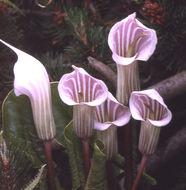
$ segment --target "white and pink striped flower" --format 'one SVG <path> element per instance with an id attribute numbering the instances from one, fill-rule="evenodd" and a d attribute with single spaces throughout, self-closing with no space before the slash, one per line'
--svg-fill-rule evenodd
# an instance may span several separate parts
<path id="1" fill-rule="evenodd" d="M 140 91 L 136 91 L 132 92 L 130 100 L 130 107 L 133 119 L 144 121 L 148 120 L 151 124 L 155 126 L 160 127 L 167 125 L 170 121 L 172 117 L 172 115 L 170 111 L 165 104 L 162 98 L 157 91 L 153 89 L 149 89 L 149 90 Z"/>
<path id="2" fill-rule="evenodd" d="M 117 64 L 126 65 L 133 63 L 136 60 L 147 61 L 149 58 L 153 53 L 155 49 L 157 41 L 156 32 L 152 29 L 148 28 L 141 23 L 141 22 L 136 19 L 136 13 L 133 13 L 126 18 L 116 23 L 111 29 L 108 38 L 108 43 L 111 50 L 113 54 L 113 59 Z"/>
<path id="3" fill-rule="evenodd" d="M 14 66 L 14 91 L 16 96 L 23 95 L 21 94 L 28 96 L 30 100 L 32 108 L 34 122 L 39 138 L 43 140 L 48 140 L 53 139 L 56 133 L 56 129 L 55 125 L 52 111 L 51 94 L 50 84 L 47 72 L 44 66 L 36 59 L 30 55 L 20 50 L 1 40 L 0 41 L 11 49 L 16 53 L 18 57 L 17 61 Z"/>
<path id="4" fill-rule="evenodd" d="M 110 126 L 115 125 L 119 127 L 123 126 L 129 122 L 131 115 L 129 108 L 119 103 L 109 91 L 107 100 L 98 106 L 95 107 L 95 121 L 94 128 L 98 130 L 103 131 L 109 128 Z"/>
<path id="5" fill-rule="evenodd" d="M 107 156 L 107 159 L 111 160 L 112 159 L 116 156 L 118 152 L 117 141 L 117 127 L 120 127 L 125 125 L 129 122 L 131 115 L 129 108 L 119 103 L 113 96 L 110 92 L 109 92 L 107 100 L 100 105 L 95 107 L 95 121 L 94 128 L 98 130 L 97 133 L 97 137 L 104 143 L 105 147 L 105 152 Z"/>
<path id="6" fill-rule="evenodd" d="M 158 141 L 160 132 L 160 128 L 166 125 L 171 121 L 172 117 L 171 111 L 168 109 L 164 102 L 162 98 L 157 91 L 153 89 L 149 89 L 149 90 L 140 91 L 136 91 L 132 92 L 129 103 L 131 112 L 134 119 L 142 121 L 140 134 L 139 145 L 139 149 L 142 153 L 147 155 L 152 154 L 155 150 L 157 146 Z"/>
<path id="7" fill-rule="evenodd" d="M 94 107 L 98 105 L 99 105 L 105 101 L 108 95 L 108 90 L 106 86 L 102 81 L 95 78 L 91 76 L 82 68 L 80 68 L 73 66 L 74 70 L 72 73 L 70 73 L 63 75 L 60 81 L 59 80 L 58 90 L 60 97 L 64 103 L 68 105 L 72 105 L 73 107 L 73 121 L 74 129 L 77 135 L 78 136 L 84 139 L 86 139 L 92 135 L 94 124 Z"/>
<path id="8" fill-rule="evenodd" d="M 145 27 L 141 22 L 136 19 L 136 13 L 133 13 L 126 18 L 120 21 L 113 25 L 110 31 L 108 38 L 108 44 L 112 52 L 112 59 L 116 62 L 117 66 L 117 97 L 118 101 L 128 106 L 130 95 L 132 91 L 140 90 L 140 85 L 138 69 L 137 61 L 139 60 L 143 61 L 147 61 L 153 53 L 155 49 L 157 42 L 156 32 L 152 29 Z"/>

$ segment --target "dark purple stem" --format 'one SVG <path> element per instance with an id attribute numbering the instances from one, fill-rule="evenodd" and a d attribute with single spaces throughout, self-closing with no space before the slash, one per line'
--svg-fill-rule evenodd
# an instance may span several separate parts
<path id="1" fill-rule="evenodd" d="M 84 156 L 85 170 L 86 178 L 87 178 L 89 173 L 90 167 L 90 159 L 89 144 L 88 139 L 82 139 L 82 141 L 84 152 Z"/>
<path id="2" fill-rule="evenodd" d="M 51 142 L 50 140 L 48 141 L 44 141 L 45 151 L 47 159 L 48 168 L 49 182 L 50 186 L 50 190 L 56 190 L 56 186 L 55 182 L 54 171 L 52 159 L 52 153 Z"/>
<path id="3" fill-rule="evenodd" d="M 124 149 L 125 165 L 125 174 L 126 172 L 125 179 L 125 186 L 127 190 L 130 190 L 132 185 L 133 177 L 132 179 L 133 174 L 133 170 L 132 161 L 133 163 L 132 156 L 132 133 L 130 123 L 125 126 L 124 127 Z"/>
<path id="4" fill-rule="evenodd" d="M 108 186 L 109 188 L 107 189 L 111 190 L 115 189 L 115 185 L 113 175 L 112 165 L 112 161 L 108 160 L 106 163 L 106 167 L 107 175 Z"/>
<path id="5" fill-rule="evenodd" d="M 139 168 L 136 178 L 134 182 L 131 190 L 136 190 L 136 189 L 138 185 L 143 171 L 146 163 L 147 161 L 147 159 L 148 157 L 144 155 L 142 158 Z"/>

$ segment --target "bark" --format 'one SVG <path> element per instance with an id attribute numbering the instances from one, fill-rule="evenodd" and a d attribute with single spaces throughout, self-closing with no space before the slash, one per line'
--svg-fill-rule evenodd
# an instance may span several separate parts
<path id="1" fill-rule="evenodd" d="M 87 59 L 88 59 L 89 65 L 101 74 L 108 80 L 109 80 L 115 89 L 116 89 L 117 79 L 116 73 L 108 66 L 103 63 L 104 62 L 99 61 L 94 58 L 89 56 Z"/>
<path id="2" fill-rule="evenodd" d="M 170 167 L 172 169 L 178 167 L 178 165 L 179 165 L 183 164 L 181 160 L 184 156 L 184 161 L 185 159 L 185 153 L 184 153 L 186 149 L 186 126 L 184 126 L 184 127 L 175 133 L 176 134 L 172 136 L 168 139 L 166 144 L 160 147 L 159 148 L 156 153 L 149 157 L 149 159 L 147 163 L 147 171 L 153 174 L 158 175 L 165 169 L 165 173 Z M 173 164 L 174 162 L 178 162 L 177 164 Z"/>
<path id="3" fill-rule="evenodd" d="M 164 99 L 169 100 L 175 97 L 184 93 L 186 93 L 186 71 L 183 71 L 171 77 L 160 82 L 149 87 L 148 88 L 148 89 L 152 89 L 153 88 L 157 90 Z M 116 89 L 116 83 L 117 79 L 116 74 L 111 68 L 103 63 L 104 62 L 99 61 L 92 57 L 88 57 L 89 65 L 101 74 L 108 80 L 110 81 L 114 88 L 115 87 Z"/>
<path id="4" fill-rule="evenodd" d="M 171 99 L 186 92 L 186 71 L 183 71 L 173 76 L 158 83 L 152 86 L 148 87 L 148 89 L 151 88 L 153 88 L 157 90 L 163 98 L 171 100 L 169 99 Z"/>

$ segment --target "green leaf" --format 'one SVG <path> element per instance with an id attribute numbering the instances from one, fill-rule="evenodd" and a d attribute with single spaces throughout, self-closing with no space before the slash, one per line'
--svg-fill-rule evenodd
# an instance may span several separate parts
<path id="1" fill-rule="evenodd" d="M 14 158 L 14 155 L 19 155 L 21 161 L 17 161 L 16 163 L 22 162 L 16 165 L 16 176 L 23 175 L 28 175 L 28 180 L 21 181 L 26 184 L 31 178 L 31 174 L 29 171 L 30 169 L 33 170 L 36 168 L 40 168 L 43 163 L 46 163 L 45 153 L 44 149 L 43 142 L 38 138 L 34 123 L 30 101 L 28 97 L 23 95 L 19 96 L 15 96 L 14 92 L 15 91 L 11 90 L 5 99 L 2 106 L 2 118 L 3 132 L 3 136 L 6 142 L 8 150 L 11 152 L 12 158 Z M 58 83 L 51 83 L 51 89 L 53 108 L 54 118 L 56 125 L 56 133 L 57 131 L 56 140 L 60 143 L 65 144 L 63 133 L 64 128 L 71 119 L 71 108 L 62 103 L 61 99 L 60 99 L 58 94 L 57 87 Z M 16 179 L 16 183 L 20 186 L 20 182 Z"/>
<path id="2" fill-rule="evenodd" d="M 104 146 L 100 141 L 96 141 L 96 143 L 94 143 L 94 150 L 92 162 L 91 167 L 88 178 L 86 183 L 85 190 L 95 190 L 99 189 L 104 190 L 108 190 L 107 179 L 106 164 L 106 160 L 107 162 L 106 156 L 102 151 L 104 147 Z"/>
<path id="3" fill-rule="evenodd" d="M 42 166 L 39 171 L 35 178 L 32 180 L 26 188 L 23 189 L 25 190 L 33 190 L 37 185 L 40 181 L 43 173 L 44 167 L 45 169 L 46 164 Z"/>
<path id="4" fill-rule="evenodd" d="M 121 180 L 122 182 L 123 177 L 122 177 L 124 172 L 123 167 L 124 169 L 124 157 L 122 157 L 119 153 L 116 157 L 115 160 L 109 161 L 107 160 L 106 156 L 103 151 L 104 149 L 104 145 L 100 140 L 96 140 L 93 144 L 93 156 L 91 164 L 91 168 L 89 174 L 84 190 L 95 190 L 100 189 L 105 190 L 110 189 L 114 190 L 118 190 L 122 189 L 120 186 Z M 110 175 L 108 174 L 110 171 Z M 109 185 L 110 187 L 107 186 Z"/>
<path id="5" fill-rule="evenodd" d="M 28 156 L 27 157 L 31 162 L 33 166 L 37 168 L 41 166 L 42 162 L 45 158 L 38 156 L 39 155 L 44 155 L 44 150 L 41 143 L 38 139 L 37 137 L 33 119 L 32 114 L 32 112 L 29 99 L 25 96 L 22 96 L 16 97 L 13 91 L 13 90 L 9 92 L 9 93 L 5 99 L 2 106 L 2 113 L 3 131 L 3 135 L 6 141 L 7 145 L 10 150 L 14 149 L 18 147 L 21 149 L 23 149 Z M 22 144 L 24 148 L 21 147 Z"/>
<path id="6" fill-rule="evenodd" d="M 150 184 L 154 186 L 158 184 L 157 183 L 156 179 L 151 176 L 144 171 L 142 174 L 143 179 Z"/>
<path id="7" fill-rule="evenodd" d="M 72 119 L 72 107 L 67 105 L 63 103 L 59 96 L 57 88 L 58 84 L 58 82 L 53 82 L 52 81 L 51 86 L 52 104 L 53 112 L 56 128 L 56 140 L 64 146 L 65 146 L 64 129 Z"/>
<path id="8" fill-rule="evenodd" d="M 28 97 L 23 95 L 16 97 L 12 89 L 5 99 L 3 103 L 2 110 L 2 114 L 4 135 L 7 143 L 13 140 L 11 138 L 19 139 L 23 143 L 28 146 L 27 151 L 31 158 L 36 161 L 32 164 L 36 165 L 36 167 L 40 167 L 41 163 L 39 160 L 43 160 L 46 158 L 41 155 L 44 155 L 44 151 L 42 142 L 38 139 L 36 131 L 34 124 L 31 106 Z M 60 143 L 65 144 L 64 139 L 63 131 L 66 125 L 68 124 L 72 117 L 72 109 L 62 102 L 58 94 L 57 87 L 58 83 L 51 83 L 51 92 L 52 96 L 53 110 L 54 118 L 56 126 L 56 140 Z"/>
<path id="9" fill-rule="evenodd" d="M 117 154 L 117 155 L 114 162 L 115 162 L 115 163 L 119 168 L 124 169 L 125 160 L 124 157 L 119 154 Z"/>
<path id="10" fill-rule="evenodd" d="M 93 149 L 93 156 L 91 162 L 91 166 L 90 171 L 85 185 L 85 170 L 84 168 L 82 144 L 81 139 L 76 136 L 73 129 L 73 124 L 71 121 L 68 126 L 65 129 L 65 135 L 66 147 L 68 151 L 70 165 L 71 169 L 72 181 L 72 189 L 75 190 L 95 190 L 99 189 L 103 190 L 107 190 L 108 188 L 107 176 L 106 163 L 107 162 L 106 155 L 103 153 L 104 145 L 101 141 L 98 140 L 97 139 L 95 143 L 95 136 L 93 136 L 90 140 L 90 145 L 92 148 L 91 150 L 90 148 L 91 154 Z M 119 190 L 119 181 L 117 181 L 121 179 L 117 178 L 122 172 L 123 174 L 123 168 L 122 170 L 121 166 L 123 167 L 124 162 L 124 158 L 122 156 L 118 155 L 117 155 L 116 159 L 114 162 L 110 162 L 110 165 L 113 171 L 113 178 L 114 186 L 116 187 L 115 189 Z"/>
<path id="11" fill-rule="evenodd" d="M 125 161 L 124 157 L 119 154 L 118 153 L 115 159 L 115 160 L 112 161 L 113 165 L 112 164 L 113 170 L 113 174 L 115 178 L 116 176 L 116 178 L 120 176 L 121 174 L 123 177 L 124 173 L 124 167 Z"/>
<path id="12" fill-rule="evenodd" d="M 75 135 L 73 128 L 73 124 L 71 121 L 68 126 L 65 129 L 65 135 L 66 147 L 68 151 L 70 165 L 71 169 L 72 181 L 72 190 L 77 190 L 84 189 L 85 179 L 85 172 L 83 160 L 82 144 L 80 139 Z"/>

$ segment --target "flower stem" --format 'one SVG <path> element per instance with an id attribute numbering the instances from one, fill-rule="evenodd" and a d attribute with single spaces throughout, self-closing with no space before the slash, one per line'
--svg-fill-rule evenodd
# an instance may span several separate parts
<path id="1" fill-rule="evenodd" d="M 127 106 L 129 103 L 130 96 L 132 92 L 132 91 L 136 91 L 140 89 L 140 82 L 139 77 L 138 66 L 137 61 L 134 61 L 134 62 L 128 65 L 123 65 L 117 64 L 117 94 L 116 92 L 117 99 L 119 102 Z M 124 127 L 123 131 L 124 130 L 124 147 L 125 167 L 126 177 L 125 184 L 126 190 L 130 190 L 132 185 L 133 177 L 132 179 L 133 173 L 133 169 L 132 162 L 133 164 L 132 149 L 133 145 L 132 144 L 132 130 L 130 124 L 128 124 Z"/>
<path id="2" fill-rule="evenodd" d="M 133 169 L 132 162 L 133 164 L 132 153 L 132 140 L 131 142 L 132 137 L 132 133 L 130 123 L 125 126 L 124 127 L 124 149 L 125 165 L 125 174 L 126 172 L 125 179 L 125 186 L 127 190 L 130 190 L 132 185 L 133 177 L 132 178 L 133 174 Z"/>
<path id="3" fill-rule="evenodd" d="M 89 173 L 90 167 L 90 157 L 89 144 L 88 139 L 82 139 L 82 141 L 84 152 L 84 156 L 85 170 L 86 178 L 87 178 Z"/>
<path id="4" fill-rule="evenodd" d="M 139 183 L 142 173 L 148 158 L 147 156 L 143 155 L 143 157 L 142 157 L 138 172 L 136 178 L 134 182 L 131 190 L 136 190 L 137 187 Z"/>
<path id="5" fill-rule="evenodd" d="M 108 185 L 108 189 L 111 190 L 115 189 L 115 185 L 113 175 L 112 164 L 111 160 L 107 160 L 106 165 L 107 177 Z"/>
<path id="6" fill-rule="evenodd" d="M 52 160 L 52 154 L 51 141 L 44 141 L 45 151 L 47 159 L 48 169 L 49 178 L 50 190 L 56 190 L 56 186 L 54 176 L 54 170 Z"/>

